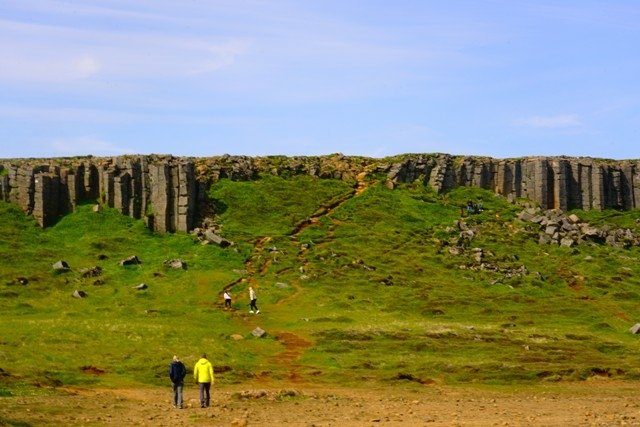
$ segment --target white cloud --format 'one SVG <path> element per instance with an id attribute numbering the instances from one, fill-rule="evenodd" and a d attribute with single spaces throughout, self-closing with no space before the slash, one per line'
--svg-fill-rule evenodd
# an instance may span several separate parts
<path id="1" fill-rule="evenodd" d="M 245 53 L 249 49 L 250 43 L 244 40 L 232 40 L 218 44 L 207 44 L 203 46 L 192 46 L 192 48 L 200 51 L 203 57 L 189 65 L 189 67 L 186 71 L 187 74 L 199 74 L 211 72 L 233 65 L 238 57 Z"/>
<path id="2" fill-rule="evenodd" d="M 96 60 L 90 56 L 85 56 L 76 61 L 76 70 L 80 77 L 90 77 L 98 73 L 101 67 L 97 60 Z"/>
<path id="3" fill-rule="evenodd" d="M 216 71 L 234 65 L 238 57 L 246 53 L 250 45 L 246 39 L 234 37 L 188 36 L 150 31 L 141 32 L 134 29 L 121 31 L 76 29 L 58 25 L 40 24 L 31 24 L 0 19 L 0 52 L 4 52 L 0 59 L 0 81 L 41 82 L 71 82 L 100 75 L 106 79 L 124 79 L 175 78 Z"/>
<path id="4" fill-rule="evenodd" d="M 105 156 L 133 154 L 135 150 L 119 147 L 109 142 L 93 136 L 85 136 L 81 137 L 56 139 L 50 142 L 51 149 L 59 156 L 79 156 L 86 155 Z"/>
<path id="5" fill-rule="evenodd" d="M 544 116 L 533 116 L 526 118 L 515 120 L 514 123 L 519 126 L 523 126 L 537 128 L 561 128 L 578 127 L 582 125 L 582 123 L 578 115 L 572 114 L 564 114 L 566 115 Z"/>

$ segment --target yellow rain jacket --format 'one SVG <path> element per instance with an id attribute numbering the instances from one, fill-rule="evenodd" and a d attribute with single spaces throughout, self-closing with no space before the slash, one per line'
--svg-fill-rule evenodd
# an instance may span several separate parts
<path id="1" fill-rule="evenodd" d="M 197 383 L 214 383 L 214 375 L 212 365 L 207 359 L 201 357 L 194 367 L 194 378 Z"/>

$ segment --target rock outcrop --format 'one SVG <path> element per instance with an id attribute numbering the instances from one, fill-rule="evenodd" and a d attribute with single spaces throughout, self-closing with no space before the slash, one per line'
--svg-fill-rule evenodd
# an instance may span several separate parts
<path id="1" fill-rule="evenodd" d="M 137 218 L 145 218 L 149 227 L 160 232 L 189 231 L 194 225 L 198 195 L 193 160 L 176 158 L 169 156 L 125 156 L 112 158 L 38 159 L 21 159 L 2 162 L 0 182 L 0 198 L 17 204 L 28 214 L 32 214 L 41 225 L 46 227 L 54 223 L 60 215 L 73 211 L 79 202 L 87 200 L 96 201 L 119 210 L 122 214 Z"/>
<path id="2" fill-rule="evenodd" d="M 626 210 L 638 208 L 640 203 L 640 160 L 629 160 L 617 161 L 587 158 L 549 157 L 537 157 L 514 159 L 499 159 L 472 157 L 457 157 L 445 155 L 428 156 L 424 155 L 415 155 L 395 164 L 389 169 L 388 178 L 391 183 L 400 182 L 410 182 L 418 178 L 438 191 L 442 191 L 457 186 L 470 186 L 488 189 L 511 200 L 522 198 L 534 201 L 543 209 L 558 209 L 565 210 L 577 208 L 585 210 L 613 208 Z"/>
<path id="3" fill-rule="evenodd" d="M 157 155 L 104 158 L 91 157 L 40 159 L 0 159 L 0 199 L 15 203 L 45 227 L 54 223 L 60 216 L 73 211 L 79 202 L 90 201 L 115 208 L 125 215 L 145 219 L 150 228 L 159 232 L 192 231 L 202 217 L 210 214 L 206 195 L 210 185 L 220 179 L 251 180 L 262 174 L 285 176 L 305 174 L 319 178 L 339 179 L 356 182 L 369 175 L 386 180 L 389 189 L 400 183 L 420 182 L 440 192 L 459 186 L 472 186 L 490 190 L 511 200 L 530 199 L 543 209 L 635 209 L 640 207 L 640 160 L 617 161 L 600 159 L 559 157 L 532 157 L 512 159 L 454 156 L 443 154 L 412 154 L 380 159 L 335 154 L 328 156 L 296 157 L 274 156 L 263 157 L 225 156 L 202 158 L 185 158 Z"/>
<path id="4" fill-rule="evenodd" d="M 631 229 L 615 228 L 608 225 L 601 227 L 594 226 L 586 222 L 582 222 L 576 214 L 568 215 L 558 209 L 543 211 L 539 208 L 527 208 L 519 214 L 518 218 L 523 222 L 536 225 L 532 231 L 538 235 L 540 244 L 554 244 L 567 247 L 589 243 L 602 244 L 620 248 L 628 248 L 634 246 L 640 246 L 640 236 L 636 235 Z"/>

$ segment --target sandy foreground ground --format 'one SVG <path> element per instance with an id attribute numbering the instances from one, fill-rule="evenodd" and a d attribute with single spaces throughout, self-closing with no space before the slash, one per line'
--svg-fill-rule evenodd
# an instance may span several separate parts
<path id="1" fill-rule="evenodd" d="M 429 385 L 422 387 L 394 387 L 361 389 L 333 388 L 297 384 L 291 387 L 252 388 L 246 385 L 214 388 L 212 404 L 209 408 L 200 408 L 197 388 L 189 383 L 185 388 L 185 409 L 176 409 L 171 406 L 171 388 L 107 389 L 66 389 L 63 395 L 0 397 L 0 425 L 59 425 L 170 426 L 193 425 L 230 426 L 534 426 L 640 426 L 640 401 L 638 397 L 640 384 L 601 380 L 578 383 L 546 386 L 507 392 L 494 389 Z"/>

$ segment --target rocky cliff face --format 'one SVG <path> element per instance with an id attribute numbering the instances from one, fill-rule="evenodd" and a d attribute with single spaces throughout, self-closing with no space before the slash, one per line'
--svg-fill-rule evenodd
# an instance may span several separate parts
<path id="1" fill-rule="evenodd" d="M 264 173 L 286 176 L 307 174 L 320 178 L 342 179 L 355 182 L 371 175 L 385 179 L 390 189 L 399 183 L 419 181 L 441 193 L 456 186 L 472 186 L 488 189 L 511 200 L 518 198 L 530 199 L 544 209 L 634 209 L 640 206 L 640 160 L 613 161 L 587 158 L 537 157 L 510 159 L 452 156 L 443 154 L 407 155 L 381 159 L 336 155 L 314 157 L 289 157 L 277 156 L 263 157 L 225 156 L 205 158 L 183 158 L 155 155 L 106 158 L 20 159 L 0 160 L 0 199 L 17 204 L 28 214 L 32 214 L 43 227 L 53 224 L 58 217 L 74 210 L 78 203 L 84 201 L 98 201 L 134 218 L 144 218 L 151 229 L 161 232 L 190 231 L 208 208 L 206 193 L 211 183 L 220 179 L 251 180 Z"/>
<path id="2" fill-rule="evenodd" d="M 628 210 L 637 208 L 640 203 L 640 160 L 611 161 L 587 158 L 537 157 L 501 160 L 488 158 L 468 157 L 455 157 L 444 155 L 436 156 L 415 156 L 393 166 L 389 174 L 390 181 L 411 181 L 416 178 L 424 181 L 440 192 L 456 186 L 471 186 L 485 188 L 510 199 L 525 198 L 534 201 L 544 209 L 559 209 L 564 210 L 576 208 L 586 210 L 611 208 Z"/>

